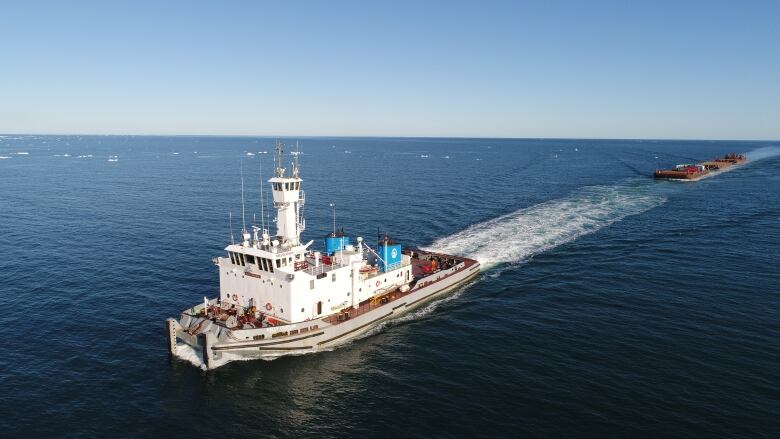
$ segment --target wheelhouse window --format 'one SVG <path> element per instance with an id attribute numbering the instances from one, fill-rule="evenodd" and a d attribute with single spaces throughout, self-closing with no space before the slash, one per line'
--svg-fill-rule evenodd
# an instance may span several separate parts
<path id="1" fill-rule="evenodd" d="M 252 255 L 246 255 L 246 257 L 247 263 L 252 264 L 256 263 L 255 262 L 255 257 Z"/>
<path id="2" fill-rule="evenodd" d="M 275 262 L 276 264 L 276 268 L 281 268 L 281 261 L 278 259 L 274 260 L 277 262 Z"/>
<path id="3" fill-rule="evenodd" d="M 234 254 L 233 252 L 228 252 L 229 254 L 230 259 L 232 264 L 236 265 Z"/>

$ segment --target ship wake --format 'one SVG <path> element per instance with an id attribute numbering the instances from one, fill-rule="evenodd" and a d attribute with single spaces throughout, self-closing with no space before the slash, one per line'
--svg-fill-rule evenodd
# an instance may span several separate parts
<path id="1" fill-rule="evenodd" d="M 756 149 L 747 153 L 746 154 L 750 162 L 751 161 L 757 161 L 763 159 L 779 156 L 780 154 L 780 147 L 772 146 L 768 147 L 764 147 Z"/>
<path id="2" fill-rule="evenodd" d="M 507 264 L 521 263 L 536 255 L 572 241 L 580 237 L 597 231 L 629 216 L 640 214 L 663 204 L 668 199 L 653 189 L 653 185 L 638 183 L 611 186 L 591 186 L 582 188 L 562 199 L 553 200 L 512 212 L 471 226 L 462 231 L 435 241 L 427 248 L 433 251 L 466 256 L 478 260 L 484 270 Z"/>

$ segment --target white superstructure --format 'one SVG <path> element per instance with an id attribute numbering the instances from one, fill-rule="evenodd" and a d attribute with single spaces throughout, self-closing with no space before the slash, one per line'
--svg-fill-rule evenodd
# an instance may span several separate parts
<path id="1" fill-rule="evenodd" d="M 282 168 L 282 145 L 277 143 L 277 164 L 274 175 L 270 180 L 273 196 L 273 206 L 277 211 L 276 234 L 270 237 L 267 231 L 254 227 L 254 233 L 242 232 L 242 242 L 226 246 L 227 256 L 216 258 L 215 262 L 220 268 L 220 301 L 246 308 L 255 307 L 259 313 L 276 321 L 288 323 L 314 319 L 357 304 L 382 291 L 397 288 L 412 281 L 409 256 L 401 255 L 401 262 L 386 272 L 381 260 L 358 238 L 357 246 L 343 245 L 330 255 L 306 250 L 313 242 L 302 245 L 299 239 L 305 223 L 301 217 L 301 211 L 304 201 L 297 154 L 289 172 Z"/>

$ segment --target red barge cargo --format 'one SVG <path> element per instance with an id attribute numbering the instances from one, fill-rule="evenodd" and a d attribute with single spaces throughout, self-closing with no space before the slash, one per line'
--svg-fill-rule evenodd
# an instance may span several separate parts
<path id="1" fill-rule="evenodd" d="M 678 164 L 673 169 L 657 170 L 654 173 L 654 178 L 677 181 L 694 181 L 715 173 L 722 172 L 735 166 L 743 164 L 747 161 L 747 157 L 743 154 L 728 154 L 724 156 L 710 161 L 706 161 L 694 164 Z"/>

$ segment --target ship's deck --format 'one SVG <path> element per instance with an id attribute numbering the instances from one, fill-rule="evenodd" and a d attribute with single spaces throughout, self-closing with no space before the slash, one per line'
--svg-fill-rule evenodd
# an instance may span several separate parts
<path id="1" fill-rule="evenodd" d="M 403 252 L 413 254 L 411 262 L 414 279 L 409 290 L 404 293 L 397 289 L 376 297 L 361 302 L 356 309 L 349 307 L 320 320 L 335 325 L 355 317 L 362 315 L 390 302 L 396 301 L 429 285 L 447 278 L 463 270 L 470 268 L 478 262 L 471 259 L 414 249 Z M 431 259 L 440 261 L 440 268 L 427 274 L 423 268 Z"/>
<path id="2" fill-rule="evenodd" d="M 654 173 L 654 178 L 658 179 L 675 180 L 697 180 L 711 173 L 723 171 L 733 166 L 745 163 L 747 159 L 744 155 L 734 154 L 730 154 L 723 157 L 696 163 L 696 166 L 704 166 L 704 171 L 688 172 L 683 170 L 673 169 L 657 169 Z"/>

